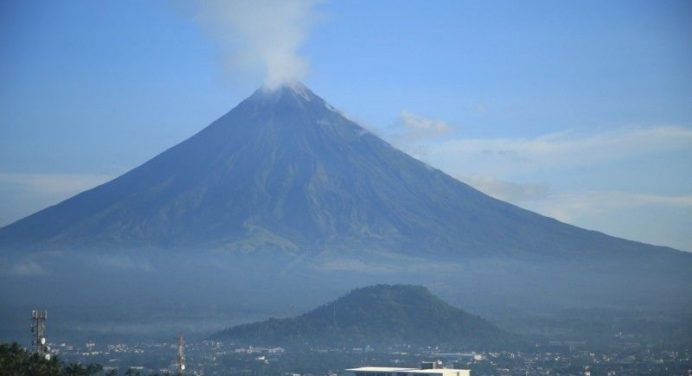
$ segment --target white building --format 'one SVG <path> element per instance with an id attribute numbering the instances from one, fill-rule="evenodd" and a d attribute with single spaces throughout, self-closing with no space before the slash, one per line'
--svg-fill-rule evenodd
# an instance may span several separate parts
<path id="1" fill-rule="evenodd" d="M 347 376 L 470 376 L 470 370 L 442 368 L 436 363 L 430 362 L 423 362 L 420 368 L 409 368 L 387 367 L 363 367 L 344 370 L 347 372 Z"/>

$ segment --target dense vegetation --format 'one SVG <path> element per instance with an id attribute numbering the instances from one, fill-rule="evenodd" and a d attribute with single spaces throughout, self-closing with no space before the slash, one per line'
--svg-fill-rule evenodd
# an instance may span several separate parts
<path id="1" fill-rule="evenodd" d="M 480 317 L 469 314 L 448 304 L 423 287 L 407 285 L 377 285 L 355 290 L 342 298 L 297 317 L 282 319 L 271 319 L 261 322 L 233 327 L 218 334 L 214 338 L 255 345 L 260 345 L 345 347 L 388 347 L 407 346 L 424 347 L 429 346 L 453 349 L 474 348 L 511 347 L 519 343 L 517 338 L 501 330 Z"/>
<path id="2" fill-rule="evenodd" d="M 35 353 L 30 353 L 15 342 L 11 344 L 0 344 L 0 374 L 4 376 L 23 376 L 27 375 L 36 376 L 86 376 L 96 374 L 102 372 L 102 366 L 94 364 L 84 365 L 77 363 L 61 363 L 57 357 L 53 357 L 49 360 Z"/>

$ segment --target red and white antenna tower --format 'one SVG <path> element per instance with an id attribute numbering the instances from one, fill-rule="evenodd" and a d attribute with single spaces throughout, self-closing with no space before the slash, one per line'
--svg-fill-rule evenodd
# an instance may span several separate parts
<path id="1" fill-rule="evenodd" d="M 185 364 L 184 345 L 184 340 L 182 335 L 181 334 L 178 338 L 177 343 L 177 348 L 178 352 L 177 357 L 177 362 L 179 375 L 184 375 L 186 366 Z"/>
<path id="2" fill-rule="evenodd" d="M 45 357 L 46 359 L 50 359 L 49 348 L 47 345 L 46 334 L 46 327 L 47 311 L 35 309 L 36 310 L 32 310 L 32 320 L 31 324 L 32 340 L 32 348 L 33 352 Z"/>

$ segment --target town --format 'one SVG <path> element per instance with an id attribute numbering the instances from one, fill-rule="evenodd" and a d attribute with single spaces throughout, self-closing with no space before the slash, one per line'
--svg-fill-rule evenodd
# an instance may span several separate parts
<path id="1" fill-rule="evenodd" d="M 554 342 L 536 346 L 534 351 L 517 352 L 499 351 L 442 352 L 435 348 L 417 349 L 403 347 L 384 350 L 373 349 L 368 346 L 357 348 L 317 348 L 304 351 L 292 351 L 279 347 L 262 347 L 242 346 L 216 341 L 203 340 L 185 344 L 186 373 L 190 375 L 229 375 L 266 376 L 271 375 L 294 376 L 334 376 L 344 374 L 344 369 L 366 365 L 415 367 L 423 360 L 440 360 L 448 367 L 470 369 L 472 376 L 553 375 L 692 375 L 692 350 L 683 347 L 651 346 L 635 343 L 596 351 L 590 350 L 584 343 L 564 343 Z M 90 342 L 82 343 L 60 343 L 50 344 L 51 352 L 65 361 L 76 361 L 86 364 L 94 363 L 102 365 L 104 373 L 115 370 L 119 374 L 178 374 L 176 340 L 168 342 L 114 344 Z"/>

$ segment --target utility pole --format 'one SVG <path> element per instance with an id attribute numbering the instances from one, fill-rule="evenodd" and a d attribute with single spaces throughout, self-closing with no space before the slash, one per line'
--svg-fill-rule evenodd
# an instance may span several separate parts
<path id="1" fill-rule="evenodd" d="M 178 338 L 177 343 L 177 348 L 178 352 L 177 356 L 178 372 L 179 375 L 184 375 L 186 366 L 185 365 L 184 344 L 184 340 L 182 335 L 181 334 Z"/>
<path id="2" fill-rule="evenodd" d="M 36 310 L 32 310 L 32 320 L 31 324 L 32 340 L 32 351 L 44 357 L 48 360 L 50 359 L 49 349 L 47 345 L 46 336 L 46 327 L 47 311 L 35 309 Z"/>

